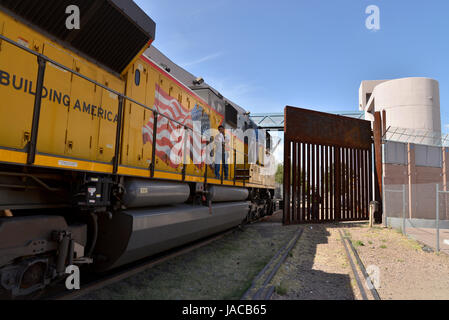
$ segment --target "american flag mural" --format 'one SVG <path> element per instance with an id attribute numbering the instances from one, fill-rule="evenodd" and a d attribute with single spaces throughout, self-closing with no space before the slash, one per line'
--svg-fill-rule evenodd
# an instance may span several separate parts
<path id="1" fill-rule="evenodd" d="M 157 125 L 156 144 L 156 156 L 166 161 L 170 167 L 177 168 L 184 163 L 184 157 L 183 148 L 185 142 L 186 152 L 185 157 L 186 161 L 192 160 L 194 164 L 200 167 L 203 162 L 203 158 L 205 154 L 205 147 L 206 143 L 201 137 L 199 132 L 193 133 L 192 130 L 185 130 L 179 123 L 193 129 L 193 123 L 192 114 L 177 101 L 168 94 L 158 85 L 156 85 L 154 108 L 161 114 L 165 115 L 178 122 L 177 123 L 162 116 L 158 117 Z M 143 139 L 143 143 L 153 143 L 154 116 L 151 116 L 150 120 L 142 129 Z M 202 127 L 196 128 L 195 126 L 195 130 L 199 131 Z"/>

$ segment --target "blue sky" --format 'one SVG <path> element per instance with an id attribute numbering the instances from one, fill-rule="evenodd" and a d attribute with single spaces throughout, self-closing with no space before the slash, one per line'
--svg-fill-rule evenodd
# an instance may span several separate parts
<path id="1" fill-rule="evenodd" d="M 191 1 L 135 0 L 157 24 L 156 46 L 174 61 L 196 75 L 201 76 L 224 95 L 254 113 L 265 112 L 283 112 L 284 105 L 290 105 L 323 111 L 357 110 L 359 85 L 362 80 L 383 79 L 418 76 L 435 78 L 440 84 L 442 126 L 449 124 L 448 100 L 449 93 L 449 1 L 445 0 L 337 0 L 280 0 L 276 1 L 254 0 L 201 0 Z M 368 30 L 365 26 L 366 15 L 365 10 L 370 5 L 377 5 L 380 9 L 380 31 Z"/>

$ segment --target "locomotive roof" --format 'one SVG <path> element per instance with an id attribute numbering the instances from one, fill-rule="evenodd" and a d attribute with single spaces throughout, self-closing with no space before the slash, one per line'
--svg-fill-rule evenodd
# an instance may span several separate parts
<path id="1" fill-rule="evenodd" d="M 186 70 L 175 63 L 154 46 L 150 46 L 146 51 L 145 54 L 162 67 L 168 71 L 167 68 L 169 68 L 169 73 L 171 74 L 178 80 L 191 89 L 197 90 L 200 89 L 208 89 L 215 93 L 218 96 L 222 96 L 219 91 L 214 88 L 205 82 L 200 85 L 194 85 L 193 81 L 199 78 Z M 240 115 L 246 113 L 246 110 L 227 98 L 223 97 L 224 100 L 229 103 L 237 110 Z"/>
<path id="2" fill-rule="evenodd" d="M 148 43 L 152 42 L 155 37 L 156 24 L 150 17 L 131 0 L 97 0 L 93 1 L 79 0 L 47 0 L 43 1 L 21 0 L 0 0 L 0 8 L 14 17 L 65 46 L 71 50 L 97 62 L 109 70 L 120 74 Z M 79 8 L 80 16 L 80 29 L 67 29 L 66 20 L 69 16 L 65 11 L 70 5 L 75 5 Z"/>

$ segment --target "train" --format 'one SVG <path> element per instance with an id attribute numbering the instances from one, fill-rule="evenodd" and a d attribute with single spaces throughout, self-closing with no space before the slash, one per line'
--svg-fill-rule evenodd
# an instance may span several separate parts
<path id="1" fill-rule="evenodd" d="M 43 290 L 67 276 L 66 269 L 71 266 L 95 273 L 102 273 L 226 230 L 273 213 L 274 173 L 269 170 L 272 165 L 272 140 L 269 133 L 257 127 L 246 110 L 222 95 L 200 77 L 195 76 L 179 66 L 154 47 L 156 24 L 144 11 L 131 0 L 45 0 L 0 0 L 0 292 L 11 297 L 24 297 Z M 80 13 L 80 28 L 68 28 L 66 23 L 68 6 L 77 7 Z M 221 133 L 225 143 L 219 144 L 215 141 Z"/>

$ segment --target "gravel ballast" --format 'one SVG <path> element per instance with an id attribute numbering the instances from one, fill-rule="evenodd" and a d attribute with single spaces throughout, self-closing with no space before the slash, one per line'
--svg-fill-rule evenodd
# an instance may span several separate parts
<path id="1" fill-rule="evenodd" d="M 247 225 L 206 246 L 167 261 L 137 275 L 95 291 L 84 296 L 79 299 L 146 300 L 216 300 L 227 299 L 231 300 L 240 299 L 244 293 L 250 286 L 253 279 L 270 260 L 273 256 L 293 235 L 299 226 L 284 227 L 279 223 L 264 222 L 255 224 Z"/>

